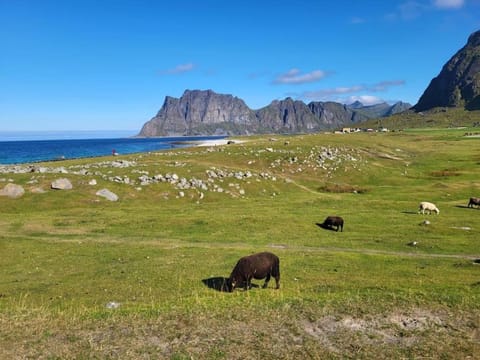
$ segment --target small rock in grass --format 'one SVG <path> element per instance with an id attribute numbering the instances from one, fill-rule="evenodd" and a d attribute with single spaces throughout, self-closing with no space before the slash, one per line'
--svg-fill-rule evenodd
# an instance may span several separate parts
<path id="1" fill-rule="evenodd" d="M 106 308 L 109 309 L 116 309 L 120 307 L 120 303 L 118 303 L 113 301 L 106 303 Z"/>
<path id="2" fill-rule="evenodd" d="M 103 197 L 110 201 L 118 201 L 119 197 L 114 193 L 110 191 L 107 189 L 102 189 L 98 191 L 97 190 L 96 195 L 99 196 Z"/>

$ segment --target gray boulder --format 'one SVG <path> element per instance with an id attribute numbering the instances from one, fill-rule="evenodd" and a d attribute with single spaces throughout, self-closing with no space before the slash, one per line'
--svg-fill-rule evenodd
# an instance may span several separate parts
<path id="1" fill-rule="evenodd" d="M 62 178 L 56 180 L 51 183 L 51 187 L 52 189 L 61 190 L 69 190 L 73 188 L 72 184 L 71 183 L 68 179 L 64 178 Z"/>
<path id="2" fill-rule="evenodd" d="M 25 191 L 22 186 L 11 183 L 9 183 L 1 190 L 0 191 L 0 196 L 6 196 L 12 198 L 18 198 L 22 196 L 25 192 Z"/>
<path id="3" fill-rule="evenodd" d="M 114 193 L 105 188 L 96 192 L 96 195 L 102 197 L 103 197 L 110 201 L 118 201 L 119 197 Z"/>

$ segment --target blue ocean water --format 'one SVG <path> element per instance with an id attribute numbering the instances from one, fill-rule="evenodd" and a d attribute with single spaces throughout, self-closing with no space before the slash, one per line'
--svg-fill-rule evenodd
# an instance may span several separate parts
<path id="1" fill-rule="evenodd" d="M 16 164 L 58 160 L 112 155 L 113 152 L 120 154 L 128 154 L 171 149 L 192 146 L 185 142 L 218 139 L 226 138 L 224 136 L 169 137 L 159 138 L 133 138 L 131 133 L 123 132 L 70 132 L 66 133 L 58 132 L 35 132 L 29 133 L 21 132 L 0 132 L 0 164 Z"/>

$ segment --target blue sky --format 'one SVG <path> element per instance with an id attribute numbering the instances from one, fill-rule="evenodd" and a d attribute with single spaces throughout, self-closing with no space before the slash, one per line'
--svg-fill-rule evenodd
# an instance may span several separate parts
<path id="1" fill-rule="evenodd" d="M 272 100 L 290 97 L 305 101 L 336 101 L 344 103 L 360 100 L 365 104 L 402 101 L 415 104 L 433 77 L 437 76 L 443 66 L 467 41 L 469 35 L 480 28 L 480 0 L 379 0 L 353 1 L 299 0 L 294 1 L 274 0 L 239 1 L 217 0 L 192 1 L 114 0 L 0 0 L 0 131 L 65 130 L 131 130 L 135 132 L 159 110 L 166 96 L 180 97 L 186 89 L 210 89 L 218 93 L 231 94 L 244 100 L 251 109 L 258 109 L 269 104 Z"/>

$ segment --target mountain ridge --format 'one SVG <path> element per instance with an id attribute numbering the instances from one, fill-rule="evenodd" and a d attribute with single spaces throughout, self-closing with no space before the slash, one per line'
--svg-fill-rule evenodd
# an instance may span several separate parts
<path id="1" fill-rule="evenodd" d="M 444 64 L 438 76 L 433 78 L 415 106 L 412 108 L 417 112 L 422 112 L 437 107 L 463 107 L 467 110 L 480 110 L 480 31 L 476 31 L 470 35 L 465 46 L 463 47 Z"/>
<path id="2" fill-rule="evenodd" d="M 166 96 L 162 106 L 155 116 L 144 124 L 138 136 L 142 137 L 190 135 L 244 135 L 268 133 L 292 133 L 313 132 L 333 129 L 346 126 L 351 126 L 359 122 L 378 117 L 386 116 L 406 110 L 412 106 L 408 103 L 398 102 L 392 106 L 385 103 L 369 106 L 365 106 L 358 101 L 351 106 L 334 102 L 311 102 L 306 104 L 302 101 L 288 97 L 282 100 L 274 100 L 268 105 L 256 110 L 250 109 L 243 100 L 230 94 L 220 94 L 210 90 L 186 90 L 180 98 Z"/>

